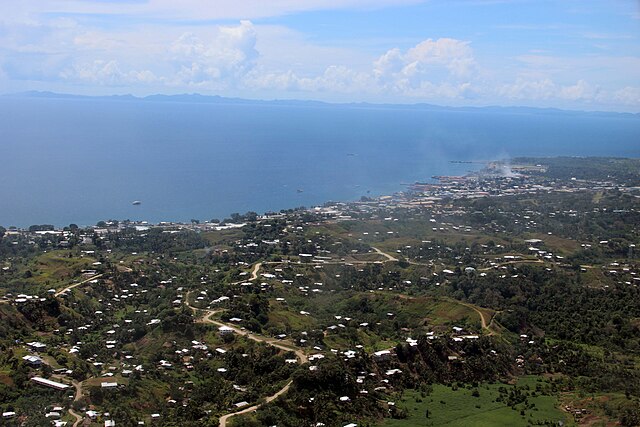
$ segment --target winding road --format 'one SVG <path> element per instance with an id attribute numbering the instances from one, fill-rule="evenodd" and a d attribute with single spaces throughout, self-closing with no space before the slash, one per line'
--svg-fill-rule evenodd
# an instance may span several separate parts
<path id="1" fill-rule="evenodd" d="M 73 402 L 80 400 L 82 396 L 82 383 L 71 379 L 72 384 L 75 389 L 75 393 Z M 72 427 L 76 427 L 80 425 L 84 418 L 83 416 L 77 413 L 70 407 L 68 410 L 69 414 L 76 419 Z M 58 380 L 66 380 L 67 378 L 61 375 L 53 374 L 51 377 Z"/>
<path id="2" fill-rule="evenodd" d="M 223 310 L 204 310 L 204 315 L 195 321 L 210 324 L 227 327 L 233 330 L 236 334 L 244 336 L 252 340 L 270 345 L 284 351 L 289 351 L 294 352 L 299 362 L 303 364 L 308 362 L 308 356 L 299 348 L 295 344 L 249 332 L 245 329 L 210 318 L 214 315 L 221 312 Z M 265 403 L 271 402 L 278 397 L 286 393 L 290 387 L 293 381 L 290 381 L 274 394 L 265 398 L 265 402 L 258 404 L 223 415 L 219 420 L 219 427 L 226 427 L 229 420 L 235 416 L 256 411 Z M 494 335 L 496 332 L 489 327 L 493 324 L 493 316 L 488 320 L 485 313 L 473 305 L 456 300 L 452 300 L 459 304 L 463 305 L 474 310 L 480 317 L 482 328 L 487 331 L 489 335 Z M 262 262 L 254 264 L 249 281 L 253 281 L 257 279 Z M 396 262 L 398 259 L 374 247 L 372 247 L 377 253 L 385 257 L 388 262 Z M 190 291 L 186 293 L 185 304 L 197 315 L 198 309 L 190 305 L 189 300 Z M 413 298 L 403 294 L 402 297 Z"/>
<path id="3" fill-rule="evenodd" d="M 236 333 L 257 342 L 262 342 L 284 351 L 290 351 L 294 353 L 299 363 L 303 364 L 308 362 L 308 357 L 303 351 L 292 343 L 286 343 L 278 339 L 262 336 L 237 327 L 211 318 L 214 315 L 223 310 L 204 310 L 204 315 L 196 321 L 202 323 L 206 323 L 230 328 Z M 224 415 L 219 420 L 219 427 L 226 427 L 229 419 L 235 416 L 255 411 L 259 409 L 264 403 L 270 402 L 288 391 L 293 381 L 289 381 L 288 383 L 275 393 L 265 398 L 265 402 Z M 258 277 L 258 273 L 263 263 L 259 262 L 254 265 L 249 281 L 255 281 Z M 195 314 L 198 313 L 198 309 L 190 305 L 189 300 L 190 291 L 186 293 L 185 303 Z"/>
<path id="4" fill-rule="evenodd" d="M 74 402 L 80 400 L 82 396 L 82 383 L 74 380 L 72 380 L 72 383 L 76 390 L 75 396 L 74 398 Z M 73 416 L 77 419 L 76 420 L 73 425 L 73 427 L 76 427 L 80 425 L 80 424 L 83 420 L 83 416 L 80 415 L 75 412 L 74 412 L 72 408 L 69 408 L 68 412 Z"/>
<path id="5" fill-rule="evenodd" d="M 65 293 L 69 292 L 70 290 L 103 276 L 103 274 L 98 274 L 89 278 L 69 286 L 55 293 L 55 296 L 58 297 Z M 74 402 L 80 400 L 82 396 L 82 383 L 72 380 L 72 383 L 76 391 L 75 390 Z M 67 412 L 76 419 L 72 427 L 78 427 L 82 422 L 84 418 L 83 416 L 77 413 L 70 407 Z M 51 376 L 55 378 L 55 375 Z"/>
<path id="6" fill-rule="evenodd" d="M 222 416 L 219 420 L 219 427 L 226 427 L 228 421 L 231 417 L 255 411 L 259 409 L 262 404 L 259 404 Z M 288 391 L 293 381 L 289 381 L 284 387 L 274 394 L 270 396 L 265 399 L 265 403 L 270 402 Z"/>
<path id="7" fill-rule="evenodd" d="M 256 263 L 252 271 L 251 276 L 249 280 L 252 281 L 257 279 L 258 277 L 258 273 L 262 265 L 262 262 L 257 262 L 259 263 Z"/>
<path id="8" fill-rule="evenodd" d="M 211 316 L 220 312 L 222 310 L 207 310 L 204 316 L 199 321 L 203 323 L 207 323 L 230 328 L 236 333 L 257 342 L 262 342 L 282 350 L 294 352 L 300 363 L 305 363 L 309 360 L 304 352 L 293 344 L 274 338 L 266 337 L 258 334 L 252 333 L 245 329 L 238 328 L 237 326 L 231 325 L 226 323 L 211 319 Z"/>
<path id="9" fill-rule="evenodd" d="M 494 320 L 495 314 L 487 321 L 487 317 L 485 313 L 484 313 L 479 309 L 475 306 L 471 304 L 456 300 L 447 298 L 449 300 L 472 309 L 480 316 L 482 329 L 487 330 L 489 336 L 495 335 L 496 333 L 490 326 L 492 325 Z"/>

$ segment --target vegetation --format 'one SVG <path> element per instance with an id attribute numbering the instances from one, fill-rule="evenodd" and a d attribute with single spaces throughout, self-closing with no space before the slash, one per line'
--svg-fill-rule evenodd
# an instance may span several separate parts
<path id="1" fill-rule="evenodd" d="M 12 425 L 45 425 L 44 411 L 60 406 L 63 419 L 74 422 L 70 409 L 83 416 L 89 408 L 101 413 L 91 426 L 112 418 L 124 426 L 143 421 L 169 426 L 212 426 L 229 414 L 256 404 L 258 411 L 230 417 L 227 425 L 360 425 L 555 425 L 559 422 L 637 425 L 640 419 L 640 309 L 638 253 L 640 214 L 635 161 L 623 159 L 516 159 L 534 165 L 528 176 L 494 177 L 452 185 L 447 190 L 480 191 L 484 197 L 453 197 L 454 191 L 441 192 L 438 203 L 424 206 L 366 199 L 352 204 L 331 205 L 326 211 L 340 211 L 340 218 L 323 210 L 296 209 L 261 217 L 251 212 L 217 221 L 151 227 L 110 220 L 85 229 L 72 225 L 60 231 L 43 224 L 26 230 L 0 229 L 0 410 L 17 412 Z M 36 375 L 67 383 L 74 392 L 45 389 L 29 379 Z M 505 191 L 524 187 L 554 189 L 534 193 Z M 117 391 L 101 386 L 104 382 L 117 382 Z"/>

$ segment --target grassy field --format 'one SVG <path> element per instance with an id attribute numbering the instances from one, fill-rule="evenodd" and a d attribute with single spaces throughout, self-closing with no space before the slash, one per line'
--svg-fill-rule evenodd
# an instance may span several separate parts
<path id="1" fill-rule="evenodd" d="M 542 240 L 544 243 L 544 245 L 555 253 L 565 254 L 569 254 L 574 252 L 580 249 L 580 243 L 574 240 L 554 235 L 543 234 L 539 233 L 532 233 L 526 238 L 536 238 Z"/>
<path id="2" fill-rule="evenodd" d="M 69 252 L 65 251 L 52 251 L 43 254 L 36 258 L 34 263 L 33 280 L 39 284 L 50 283 L 56 283 L 64 281 L 72 280 L 78 277 L 80 270 L 90 268 L 95 259 L 86 257 L 69 257 Z"/>
<path id="3" fill-rule="evenodd" d="M 481 325 L 480 317 L 471 307 L 452 301 L 437 298 L 427 297 L 416 297 L 408 298 L 396 297 L 385 295 L 387 299 L 387 306 L 385 310 L 391 310 L 395 312 L 398 317 L 406 317 L 413 319 L 411 323 L 425 324 L 433 326 L 460 324 L 466 324 L 478 329 Z"/>
<path id="4" fill-rule="evenodd" d="M 202 233 L 202 237 L 207 240 L 210 245 L 214 246 L 227 244 L 243 237 L 244 233 L 239 229 L 231 229 L 227 230 L 213 231 Z"/>
<path id="5" fill-rule="evenodd" d="M 514 405 L 514 409 L 503 402 L 495 401 L 501 395 L 498 388 L 503 387 L 508 391 L 515 386 L 500 384 L 482 384 L 476 389 L 464 388 L 460 387 L 456 390 L 444 385 L 434 385 L 432 393 L 423 397 L 419 391 L 410 390 L 405 393 L 402 399 L 396 402 L 399 408 L 407 409 L 408 418 L 404 419 L 387 419 L 381 426 L 388 427 L 423 426 L 448 426 L 452 427 L 485 426 L 526 426 L 532 423 L 548 421 L 562 421 L 567 425 L 572 425 L 564 412 L 557 408 L 557 400 L 555 396 L 547 396 L 540 394 L 533 395 L 539 378 L 533 377 L 526 377 L 519 380 L 517 388 L 529 386 L 527 402 Z M 478 396 L 473 396 L 473 390 L 477 390 Z M 429 410 L 429 417 L 425 416 Z"/>
<path id="6" fill-rule="evenodd" d="M 286 309 L 281 307 L 281 304 L 276 302 L 272 302 L 273 309 L 268 314 L 269 321 L 268 325 L 285 330 L 302 331 L 314 328 L 317 325 L 314 319 Z"/>
<path id="7" fill-rule="evenodd" d="M 81 270 L 96 268 L 91 264 L 97 260 L 90 257 L 79 256 L 76 252 L 65 250 L 53 250 L 25 260 L 8 265 L 4 262 L 2 266 L 11 266 L 11 271 L 0 275 L 0 292 L 5 292 L 34 294 L 42 292 L 50 288 L 58 289 L 81 279 Z"/>

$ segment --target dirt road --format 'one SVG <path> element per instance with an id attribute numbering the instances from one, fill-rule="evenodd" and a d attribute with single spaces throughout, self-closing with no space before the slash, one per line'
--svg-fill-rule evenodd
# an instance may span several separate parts
<path id="1" fill-rule="evenodd" d="M 195 321 L 205 323 L 231 328 L 236 334 L 244 336 L 252 340 L 270 345 L 284 351 L 290 351 L 294 353 L 299 363 L 304 363 L 308 362 L 308 357 L 303 351 L 292 343 L 252 333 L 244 329 L 210 318 L 223 310 L 204 310 L 204 316 Z M 255 411 L 259 409 L 262 404 L 258 404 L 222 416 L 219 421 L 219 427 L 226 427 L 228 420 L 235 416 Z M 265 403 L 270 402 L 288 391 L 293 381 L 289 381 L 285 386 L 272 395 L 265 398 Z M 257 279 L 262 264 L 260 262 L 254 265 L 249 281 L 253 281 Z M 189 300 L 190 292 L 186 293 L 185 304 L 196 314 L 199 310 L 189 304 Z"/>
<path id="2" fill-rule="evenodd" d="M 211 319 L 211 316 L 221 311 L 219 310 L 208 310 L 205 315 L 199 320 L 202 322 L 231 328 L 234 332 L 257 342 L 262 342 L 282 350 L 294 352 L 300 364 L 301 363 L 306 363 L 309 359 L 302 350 L 289 343 L 286 344 L 279 340 L 262 336 L 234 326 L 215 320 Z M 226 427 L 228 420 L 234 416 L 251 412 L 258 410 L 262 404 L 258 404 L 241 410 L 224 415 L 219 419 L 219 427 Z M 288 391 L 293 381 L 289 381 L 285 386 L 272 395 L 265 398 L 265 402 L 270 402 Z"/>
<path id="3" fill-rule="evenodd" d="M 55 293 L 56 298 L 57 297 L 69 291 L 74 288 L 82 285 L 95 279 L 99 278 L 104 275 L 103 274 L 99 274 L 82 281 L 65 288 Z"/>
<path id="4" fill-rule="evenodd" d="M 389 261 L 397 262 L 398 260 L 398 259 L 389 254 L 384 252 L 377 248 L 372 246 L 371 248 L 378 254 L 383 256 Z"/>
<path id="5" fill-rule="evenodd" d="M 253 412 L 259 409 L 262 404 L 256 405 L 222 416 L 219 420 L 219 427 L 226 427 L 227 422 L 230 418 L 234 416 L 243 414 Z M 293 381 L 289 381 L 285 386 L 274 394 L 270 396 L 265 399 L 265 403 L 270 402 L 288 391 Z"/>

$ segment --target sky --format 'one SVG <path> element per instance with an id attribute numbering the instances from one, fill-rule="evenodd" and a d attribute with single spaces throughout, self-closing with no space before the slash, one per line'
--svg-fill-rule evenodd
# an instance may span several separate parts
<path id="1" fill-rule="evenodd" d="M 513 105 L 573 109 L 640 112 L 640 1 L 634 0 L 178 0 L 0 0 L 0 94 L 35 90 L 87 95 L 131 94 L 135 95 L 195 93 L 255 99 L 296 99 L 335 102 L 426 103 L 455 106 Z"/>

